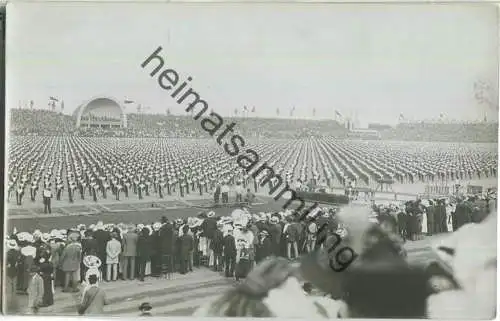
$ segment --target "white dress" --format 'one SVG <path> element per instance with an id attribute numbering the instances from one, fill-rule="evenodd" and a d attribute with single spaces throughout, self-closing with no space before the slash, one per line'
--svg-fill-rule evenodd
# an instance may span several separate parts
<path id="1" fill-rule="evenodd" d="M 446 214 L 446 221 L 447 231 L 449 232 L 453 232 L 453 220 L 452 216 L 451 211 L 447 211 Z"/>
<path id="2" fill-rule="evenodd" d="M 421 231 L 423 234 L 428 233 L 427 226 L 427 214 L 424 212 L 422 215 Z"/>

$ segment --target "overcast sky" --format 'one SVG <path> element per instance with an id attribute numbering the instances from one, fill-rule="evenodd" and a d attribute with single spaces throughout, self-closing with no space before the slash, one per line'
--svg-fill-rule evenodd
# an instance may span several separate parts
<path id="1" fill-rule="evenodd" d="M 473 83 L 478 80 L 488 82 L 497 89 L 498 54 L 497 11 L 493 5 L 391 5 L 273 4 L 108 4 L 10 3 L 8 8 L 7 33 L 7 108 L 17 108 L 19 101 L 33 100 L 36 108 L 47 108 L 49 95 L 64 99 L 67 114 L 89 98 L 102 95 L 134 100 L 150 107 L 151 112 L 165 113 L 167 107 L 175 114 L 183 114 L 183 109 L 139 66 L 158 46 L 162 46 L 167 66 L 177 71 L 183 79 L 192 76 L 191 86 L 221 115 L 233 114 L 235 108 L 255 107 L 257 117 L 273 117 L 279 107 L 281 117 L 287 116 L 294 105 L 296 117 L 312 117 L 312 110 L 316 108 L 316 118 L 334 118 L 335 109 L 346 116 L 356 114 L 361 123 L 374 122 L 396 123 L 401 112 L 407 119 L 437 119 L 442 112 L 448 119 L 473 120 L 497 117 L 497 113 L 478 103 L 474 97 Z M 492 90 L 491 95 L 496 96 L 498 90 Z M 127 111 L 136 111 L 131 105 Z"/>

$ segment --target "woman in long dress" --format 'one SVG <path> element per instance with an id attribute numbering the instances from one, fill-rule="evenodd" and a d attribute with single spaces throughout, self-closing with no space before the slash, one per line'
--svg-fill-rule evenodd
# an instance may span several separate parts
<path id="1" fill-rule="evenodd" d="M 54 292 L 53 273 L 54 269 L 52 264 L 49 260 L 49 256 L 45 253 L 40 257 L 40 273 L 43 280 L 43 285 L 44 290 L 42 302 L 42 306 L 45 307 L 52 306 L 54 303 Z"/>
<path id="2" fill-rule="evenodd" d="M 427 214 L 425 209 L 421 215 L 421 233 L 419 233 L 419 239 L 423 238 L 422 237 L 428 233 L 427 218 Z"/>

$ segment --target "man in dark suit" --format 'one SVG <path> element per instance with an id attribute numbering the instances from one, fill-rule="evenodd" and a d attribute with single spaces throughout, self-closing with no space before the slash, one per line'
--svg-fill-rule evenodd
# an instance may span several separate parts
<path id="1" fill-rule="evenodd" d="M 233 277 L 235 267 L 236 255 L 236 244 L 235 239 L 233 235 L 233 231 L 232 230 L 228 230 L 227 234 L 224 238 L 223 244 L 224 244 L 223 248 L 225 264 L 225 276 L 228 277 Z"/>
<path id="2" fill-rule="evenodd" d="M 106 262 L 106 256 L 107 258 L 106 249 L 107 243 L 111 238 L 110 234 L 108 231 L 104 230 L 104 225 L 102 221 L 99 221 L 96 225 L 95 230 L 93 234 L 95 239 L 97 243 L 97 255 L 103 264 Z M 105 270 L 103 266 L 102 269 L 103 277 L 105 280 L 106 276 L 106 268 Z"/>
<path id="3" fill-rule="evenodd" d="M 183 234 L 180 238 L 180 271 L 181 274 L 187 274 L 188 268 L 192 268 L 189 265 L 191 254 L 194 248 L 194 241 L 193 237 L 189 232 L 189 226 L 184 225 L 182 229 Z"/>
<path id="4" fill-rule="evenodd" d="M 214 231 L 213 238 L 210 245 L 210 249 L 213 251 L 214 259 L 214 265 L 213 267 L 214 271 L 221 271 L 223 266 L 222 258 L 223 254 L 224 241 L 223 232 L 219 229 L 223 226 L 218 226 L 219 228 L 218 228 Z"/>

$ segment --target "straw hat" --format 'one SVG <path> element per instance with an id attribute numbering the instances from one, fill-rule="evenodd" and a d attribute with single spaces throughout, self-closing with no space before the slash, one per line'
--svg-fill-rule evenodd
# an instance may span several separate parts
<path id="1" fill-rule="evenodd" d="M 27 246 L 22 248 L 21 249 L 21 254 L 25 256 L 32 256 L 34 258 L 36 255 L 36 248 L 32 246 Z"/>
<path id="2" fill-rule="evenodd" d="M 104 230 L 104 223 L 102 221 L 98 221 L 96 225 L 95 226 L 95 230 Z"/>
<path id="3" fill-rule="evenodd" d="M 208 218 L 214 217 L 215 216 L 215 212 L 214 211 L 210 211 L 207 215 Z"/>
<path id="4" fill-rule="evenodd" d="M 34 243 L 35 239 L 34 239 L 33 235 L 32 235 L 28 233 L 25 235 L 25 239 L 24 240 L 29 243 Z"/>

